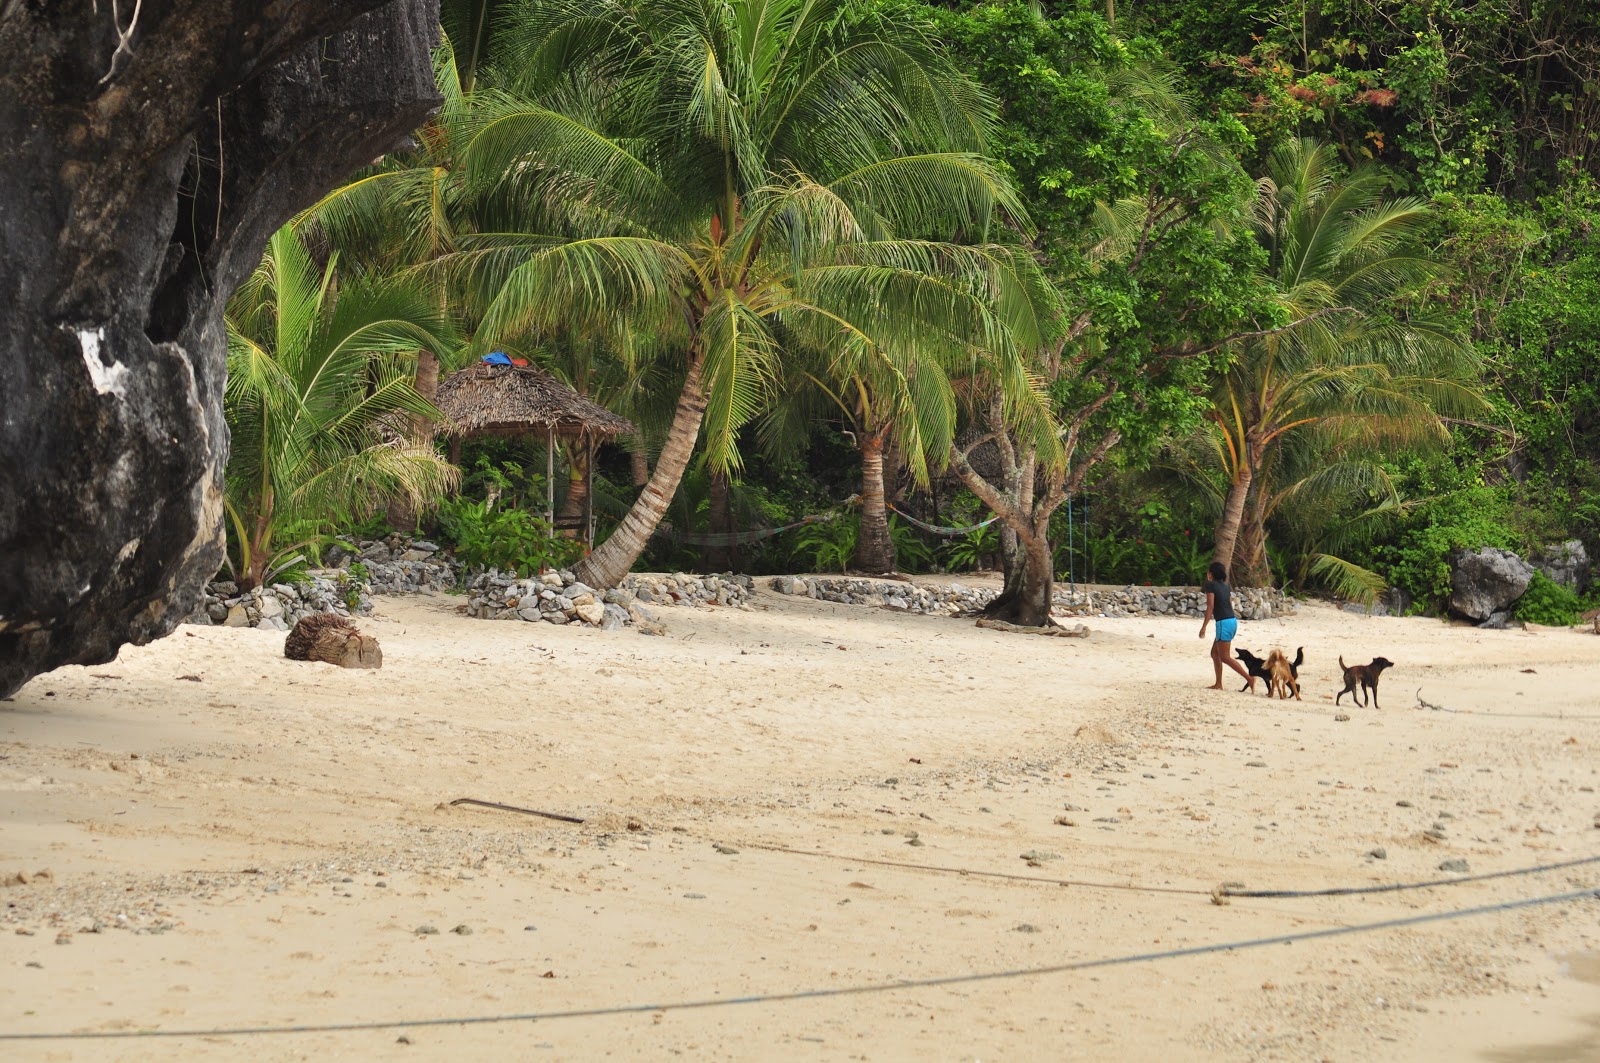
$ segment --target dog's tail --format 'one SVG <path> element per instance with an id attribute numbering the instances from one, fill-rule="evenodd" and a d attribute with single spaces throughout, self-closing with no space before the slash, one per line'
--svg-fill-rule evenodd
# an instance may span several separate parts
<path id="1" fill-rule="evenodd" d="M 1302 665 L 1304 660 L 1303 647 L 1304 646 L 1297 648 L 1297 655 L 1293 662 L 1294 669 L 1298 669 Z"/>
<path id="2" fill-rule="evenodd" d="M 1341 670 L 1347 670 L 1347 667 L 1344 663 L 1342 659 L 1342 655 L 1340 655 L 1338 659 Z"/>

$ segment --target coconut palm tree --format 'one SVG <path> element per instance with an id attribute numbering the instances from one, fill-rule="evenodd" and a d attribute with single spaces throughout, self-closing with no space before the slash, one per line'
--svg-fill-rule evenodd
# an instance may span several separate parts
<path id="1" fill-rule="evenodd" d="M 495 41 L 504 91 L 487 109 L 466 157 L 475 189 L 504 227 L 472 236 L 455 263 L 484 296 L 480 342 L 625 323 L 676 354 L 681 381 L 676 410 L 651 479 L 616 532 L 579 566 L 585 582 L 608 587 L 625 575 L 665 511 L 701 434 L 712 469 L 738 471 L 738 430 L 763 406 L 786 352 L 800 345 L 899 366 L 918 353 L 992 363 L 1008 384 L 1008 404 L 1031 431 L 1048 440 L 1048 416 L 1018 354 L 1041 333 L 1029 257 L 983 239 L 997 211 L 1015 226 L 1026 222 L 1009 184 L 982 153 L 993 115 L 992 103 L 946 59 L 922 28 L 846 0 L 641 0 L 598 7 L 584 0 L 529 0 L 510 9 Z"/>
<path id="2" fill-rule="evenodd" d="M 1406 303 L 1440 268 L 1418 245 L 1427 205 L 1412 197 L 1386 197 L 1388 178 L 1372 165 L 1345 174 L 1331 146 L 1303 139 L 1286 142 L 1271 153 L 1252 217 L 1256 237 L 1268 255 L 1263 282 L 1273 286 L 1289 328 L 1263 330 L 1235 344 L 1233 366 L 1217 380 L 1209 415 L 1211 435 L 1229 484 L 1216 530 L 1215 560 L 1225 563 L 1243 586 L 1270 583 L 1265 533 L 1276 485 L 1256 486 L 1290 433 L 1316 434 L 1330 453 L 1380 445 L 1433 446 L 1447 439 L 1445 418 L 1478 415 L 1487 407 L 1475 384 L 1479 366 L 1474 351 L 1436 318 L 1407 311 Z"/>
<path id="3" fill-rule="evenodd" d="M 421 506 L 452 486 L 456 471 L 426 444 L 409 441 L 395 432 L 396 420 L 407 415 L 438 416 L 413 384 L 417 351 L 440 354 L 456 342 L 430 293 L 407 282 L 339 278 L 336 255 L 320 268 L 292 228 L 286 227 L 272 236 L 261 265 L 230 301 L 227 316 L 229 347 L 225 411 L 232 438 L 224 504 L 234 533 L 235 556 L 229 562 L 242 587 L 267 581 L 282 558 L 341 525 L 366 517 L 393 495 L 402 494 Z"/>

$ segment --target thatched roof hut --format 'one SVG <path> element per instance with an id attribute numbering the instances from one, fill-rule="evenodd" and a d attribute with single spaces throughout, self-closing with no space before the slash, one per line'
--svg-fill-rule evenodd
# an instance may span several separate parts
<path id="1" fill-rule="evenodd" d="M 445 417 L 439 427 L 445 435 L 457 438 L 529 435 L 567 439 L 587 438 L 610 438 L 635 432 L 637 428 L 628 420 L 582 396 L 544 370 L 479 363 L 450 375 L 438 384 L 435 404 Z"/>

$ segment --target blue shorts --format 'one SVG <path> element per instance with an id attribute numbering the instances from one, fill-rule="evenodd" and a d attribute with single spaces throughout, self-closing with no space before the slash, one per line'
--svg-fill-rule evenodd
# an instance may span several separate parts
<path id="1" fill-rule="evenodd" d="M 1214 641 L 1221 642 L 1231 642 L 1237 634 L 1238 626 L 1238 618 L 1232 618 L 1220 619 L 1215 622 L 1215 632 Z"/>

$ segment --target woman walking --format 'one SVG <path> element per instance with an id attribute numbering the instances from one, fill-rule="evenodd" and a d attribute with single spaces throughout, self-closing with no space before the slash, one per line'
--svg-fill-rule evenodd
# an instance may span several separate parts
<path id="1" fill-rule="evenodd" d="M 1221 562 L 1212 562 L 1208 570 L 1209 579 L 1203 586 L 1206 596 L 1206 611 L 1199 634 L 1200 638 L 1205 639 L 1207 625 L 1214 619 L 1216 623 L 1214 640 L 1211 647 L 1210 656 L 1214 666 L 1215 683 L 1207 689 L 1221 690 L 1224 664 L 1246 679 L 1249 691 L 1254 692 L 1255 679 L 1231 654 L 1231 644 L 1237 633 L 1238 619 L 1231 605 L 1231 589 L 1227 582 L 1227 570 Z"/>

